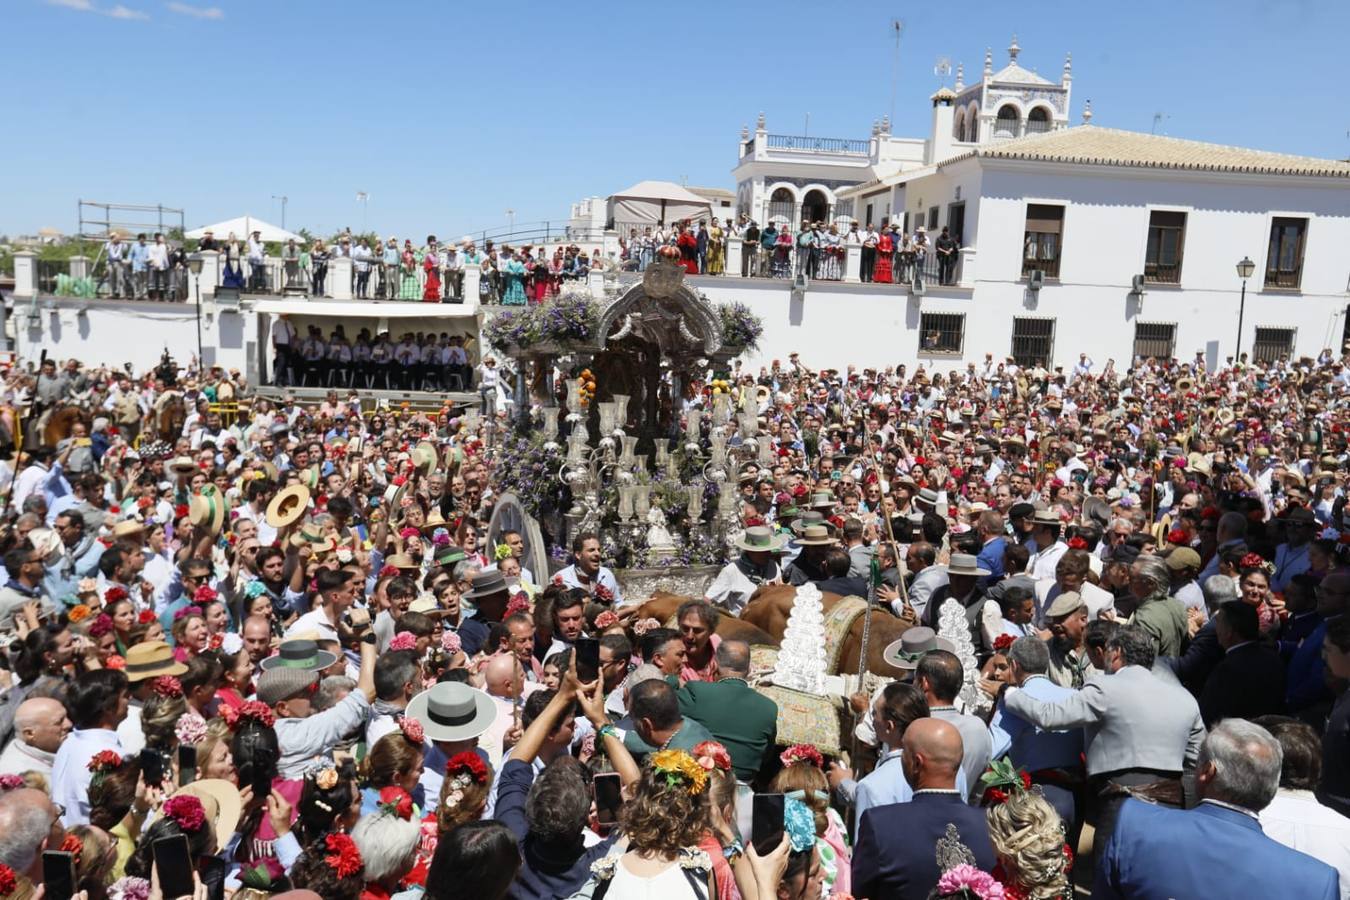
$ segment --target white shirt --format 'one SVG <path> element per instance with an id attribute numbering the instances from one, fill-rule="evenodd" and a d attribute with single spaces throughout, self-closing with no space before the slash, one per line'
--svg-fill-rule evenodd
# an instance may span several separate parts
<path id="1" fill-rule="evenodd" d="M 129 705 L 127 716 L 118 726 L 116 734 L 125 756 L 137 756 L 145 746 L 145 737 L 142 727 L 142 707 L 138 701 L 134 701 Z"/>
<path id="2" fill-rule="evenodd" d="M 0 775 L 20 775 L 29 771 L 34 771 L 50 778 L 55 755 L 25 743 L 16 736 L 0 755 Z"/>
<path id="3" fill-rule="evenodd" d="M 51 774 L 51 800 L 66 809 L 62 820 L 67 828 L 80 824 L 88 824 L 90 807 L 88 795 L 92 774 L 88 769 L 88 762 L 99 752 L 110 749 L 120 756 L 125 754 L 115 731 L 106 729 L 78 729 L 71 732 L 56 754 Z"/>
<path id="4" fill-rule="evenodd" d="M 287 639 L 310 632 L 317 634 L 319 639 L 328 640 L 340 640 L 337 630 L 328 617 L 328 612 L 321 607 L 317 605 L 314 609 L 300 617 L 287 628 L 285 634 Z"/>
<path id="5" fill-rule="evenodd" d="M 1259 812 L 1259 819 L 1262 829 L 1268 837 L 1295 850 L 1306 854 L 1335 868 L 1339 874 L 1340 896 L 1343 900 L 1350 900 L 1350 819 L 1319 803 L 1311 791 L 1280 788 L 1269 806 Z"/>
<path id="6" fill-rule="evenodd" d="M 1053 579 L 1058 561 L 1068 549 L 1067 544 L 1061 541 L 1057 541 L 1049 547 L 1032 555 L 1029 559 L 1026 572 L 1038 581 L 1046 578 Z"/>

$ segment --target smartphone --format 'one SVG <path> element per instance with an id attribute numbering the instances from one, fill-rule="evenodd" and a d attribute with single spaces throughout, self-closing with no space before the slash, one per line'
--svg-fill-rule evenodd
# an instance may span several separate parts
<path id="1" fill-rule="evenodd" d="M 593 778 L 592 784 L 599 825 L 610 826 L 616 824 L 621 803 L 621 783 L 619 773 L 615 772 L 597 773 Z"/>
<path id="2" fill-rule="evenodd" d="M 767 855 L 777 848 L 781 842 L 785 827 L 784 794 L 755 794 L 753 798 L 752 815 L 752 842 L 759 855 Z"/>
<path id="3" fill-rule="evenodd" d="M 149 748 L 142 750 L 139 756 L 142 778 L 147 786 L 162 787 L 164 774 L 164 760 L 162 755 L 159 751 Z"/>
<path id="4" fill-rule="evenodd" d="M 578 639 L 575 643 L 576 663 L 576 670 L 578 678 L 582 683 L 592 683 L 598 678 L 600 665 L 599 652 L 599 639 L 583 637 Z"/>
<path id="5" fill-rule="evenodd" d="M 195 779 L 197 764 L 197 755 L 195 746 L 181 745 L 178 748 L 178 762 L 179 768 L 178 781 L 180 786 L 190 784 Z"/>
<path id="6" fill-rule="evenodd" d="M 77 883 L 74 857 L 72 853 L 59 851 L 44 851 L 43 856 L 43 880 L 45 887 L 44 897 L 53 900 L 70 900 L 76 892 Z"/>
<path id="7" fill-rule="evenodd" d="M 255 801 L 263 800 L 270 795 L 272 785 L 270 775 L 273 765 L 271 758 L 270 751 L 259 749 L 255 751 L 251 775 L 251 785 Z"/>
<path id="8" fill-rule="evenodd" d="M 227 865 L 225 860 L 217 856 L 200 858 L 198 865 L 198 874 L 207 892 L 207 900 L 224 900 Z"/>
<path id="9" fill-rule="evenodd" d="M 193 895 L 195 887 L 193 876 L 194 869 L 187 837 L 183 834 L 155 840 L 152 846 L 155 870 L 157 870 L 162 897 L 175 898 Z"/>

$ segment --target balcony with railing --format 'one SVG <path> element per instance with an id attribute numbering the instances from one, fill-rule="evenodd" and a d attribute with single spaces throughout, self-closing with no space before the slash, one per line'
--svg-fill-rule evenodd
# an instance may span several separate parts
<path id="1" fill-rule="evenodd" d="M 870 142 L 865 140 L 773 134 L 769 134 L 766 138 L 768 149 L 772 151 L 782 151 L 868 157 L 870 153 Z"/>
<path id="2" fill-rule="evenodd" d="M 1180 283 L 1180 277 L 1181 265 L 1180 260 L 1172 263 L 1146 262 L 1144 273 L 1146 281 L 1150 283 L 1176 285 Z"/>

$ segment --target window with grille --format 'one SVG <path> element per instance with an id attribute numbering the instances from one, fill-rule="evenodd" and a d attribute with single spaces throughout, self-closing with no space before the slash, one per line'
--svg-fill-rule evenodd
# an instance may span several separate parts
<path id="1" fill-rule="evenodd" d="M 1057 278 L 1059 274 L 1063 225 L 1064 207 L 1039 204 L 1028 204 L 1026 217 L 1022 271 L 1023 277 L 1029 277 L 1033 271 L 1042 271 L 1045 277 Z"/>
<path id="2" fill-rule="evenodd" d="M 1301 271 L 1308 220 L 1304 218 L 1292 218 L 1276 217 L 1272 222 L 1266 267 L 1265 286 L 1279 288 L 1299 288 L 1301 279 Z"/>
<path id="3" fill-rule="evenodd" d="M 1277 327 L 1256 327 L 1255 332 L 1255 339 L 1252 352 L 1252 361 L 1262 364 L 1270 364 L 1279 360 L 1281 356 L 1292 356 L 1297 329 Z"/>
<path id="4" fill-rule="evenodd" d="M 958 313 L 922 313 L 920 325 L 920 353 L 944 355 L 942 354 L 958 355 L 962 354 L 964 339 L 964 325 L 965 315 Z"/>
<path id="5" fill-rule="evenodd" d="M 1179 284 L 1186 219 L 1186 213 L 1158 210 L 1150 212 L 1144 273 L 1146 280 L 1156 283 Z"/>
<path id="6" fill-rule="evenodd" d="M 1019 366 L 1038 366 L 1049 367 L 1052 356 L 1056 320 L 1051 318 L 1013 318 L 1012 355 Z"/>
<path id="7" fill-rule="evenodd" d="M 938 206 L 932 206 L 928 212 L 928 218 L 927 229 L 930 231 L 936 231 L 939 226 L 939 220 L 940 210 Z"/>
<path id="8" fill-rule="evenodd" d="M 1175 353 L 1175 337 L 1176 327 L 1175 323 L 1146 323 L 1140 322 L 1135 325 L 1134 354 L 1135 358 L 1144 359 L 1151 357 L 1164 360 L 1173 358 Z"/>

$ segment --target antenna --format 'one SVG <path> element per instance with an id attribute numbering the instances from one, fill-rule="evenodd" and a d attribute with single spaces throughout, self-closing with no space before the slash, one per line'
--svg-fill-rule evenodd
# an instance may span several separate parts
<path id="1" fill-rule="evenodd" d="M 281 227 L 284 231 L 285 229 L 286 204 L 288 203 L 288 197 L 284 195 L 272 195 L 272 200 L 279 200 L 281 203 Z"/>
<path id="2" fill-rule="evenodd" d="M 933 69 L 935 75 L 941 79 L 944 86 L 946 77 L 951 73 L 951 63 L 949 57 L 938 57 Z"/>
<path id="3" fill-rule="evenodd" d="M 891 26 L 894 37 L 894 45 L 892 67 L 892 76 L 890 106 L 890 117 L 892 122 L 896 121 L 895 111 L 898 76 L 900 42 L 903 29 L 903 22 L 899 19 L 892 19 Z"/>
<path id="4" fill-rule="evenodd" d="M 1167 120 L 1171 117 L 1160 111 L 1154 113 L 1150 134 L 1157 134 L 1160 126 Z"/>

